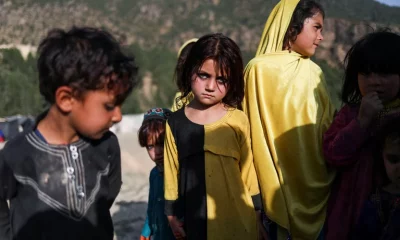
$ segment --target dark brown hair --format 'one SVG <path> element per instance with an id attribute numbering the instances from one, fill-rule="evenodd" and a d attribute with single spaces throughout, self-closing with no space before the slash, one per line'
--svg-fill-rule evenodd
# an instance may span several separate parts
<path id="1" fill-rule="evenodd" d="M 46 37 L 41 42 L 38 49 L 39 56 L 37 65 L 39 74 L 39 83 L 40 93 L 44 96 L 45 100 L 51 104 L 55 102 L 55 93 L 58 88 L 62 86 L 68 86 L 72 88 L 77 97 L 82 95 L 88 90 L 94 90 L 106 88 L 117 92 L 117 104 L 121 104 L 129 94 L 137 82 L 137 68 L 135 65 L 133 57 L 128 57 L 122 52 L 119 44 L 109 32 L 98 29 L 85 27 L 83 28 L 74 27 L 68 31 L 57 29 L 51 30 Z"/>
<path id="2" fill-rule="evenodd" d="M 243 62 L 240 50 L 236 43 L 234 41 L 220 33 L 213 34 L 209 34 L 202 37 L 194 44 L 185 62 L 181 72 L 176 72 L 176 80 L 178 87 L 182 93 L 181 100 L 185 98 L 191 91 L 191 83 L 193 75 L 197 74 L 206 60 L 211 59 L 217 63 L 217 68 L 220 69 L 226 80 L 227 78 L 226 86 L 228 90 L 226 95 L 222 101 L 225 104 L 232 107 L 240 107 L 244 96 Z"/>
<path id="3" fill-rule="evenodd" d="M 149 138 L 153 138 L 153 143 L 156 144 L 163 144 L 164 142 L 165 130 L 166 121 L 161 119 L 149 119 L 144 121 L 138 131 L 138 137 L 139 143 L 141 147 L 147 147 L 147 145 Z"/>

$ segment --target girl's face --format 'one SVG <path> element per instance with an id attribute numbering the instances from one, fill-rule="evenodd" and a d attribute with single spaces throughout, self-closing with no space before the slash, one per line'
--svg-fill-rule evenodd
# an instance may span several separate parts
<path id="1" fill-rule="evenodd" d="M 398 139 L 395 140 L 387 139 L 385 145 L 383 152 L 384 165 L 386 170 L 387 175 L 393 186 L 400 190 L 400 140 Z"/>
<path id="2" fill-rule="evenodd" d="M 159 136 L 151 136 L 151 135 L 148 137 L 146 149 L 148 153 L 150 158 L 156 163 L 156 165 L 162 166 L 163 165 L 164 153 L 164 146 L 161 140 L 161 144 L 157 139 Z"/>
<path id="3" fill-rule="evenodd" d="M 203 64 L 197 73 L 192 76 L 191 89 L 195 97 L 196 101 L 203 105 L 208 106 L 212 106 L 216 104 L 221 103 L 223 98 L 227 95 L 227 87 L 226 85 L 227 79 L 224 78 L 222 74 L 221 69 L 217 72 L 217 63 L 212 59 L 207 59 Z"/>
<path id="4" fill-rule="evenodd" d="M 295 41 L 291 43 L 291 49 L 296 52 L 304 56 L 310 57 L 314 55 L 316 50 L 320 43 L 323 39 L 322 33 L 323 27 L 323 18 L 321 14 L 317 13 L 312 17 L 305 19 L 301 33 L 297 35 L 297 37 Z"/>
<path id="5" fill-rule="evenodd" d="M 359 73 L 358 76 L 358 84 L 360 91 L 361 95 L 364 96 L 369 93 L 373 92 L 377 93 L 381 101 L 384 103 L 390 102 L 396 98 L 399 92 L 400 84 L 400 76 L 396 74 L 381 74 L 371 73 L 366 75 Z"/>

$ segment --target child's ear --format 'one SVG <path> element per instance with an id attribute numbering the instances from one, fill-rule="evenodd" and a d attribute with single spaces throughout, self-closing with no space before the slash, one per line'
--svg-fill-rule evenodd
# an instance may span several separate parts
<path id="1" fill-rule="evenodd" d="M 66 86 L 62 86 L 58 88 L 55 93 L 55 103 L 58 109 L 65 113 L 69 113 L 72 109 L 73 101 L 74 103 L 73 91 L 71 87 Z"/>

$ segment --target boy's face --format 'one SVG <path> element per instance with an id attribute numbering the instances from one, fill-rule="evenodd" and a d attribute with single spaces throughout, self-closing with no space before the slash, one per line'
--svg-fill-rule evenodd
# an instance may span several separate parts
<path id="1" fill-rule="evenodd" d="M 112 125 L 121 121 L 122 117 L 121 110 L 121 106 L 115 105 L 116 100 L 115 95 L 112 91 L 104 89 L 102 90 L 95 90 L 86 92 L 80 99 L 74 99 L 75 103 L 72 108 L 70 114 L 70 122 L 77 132 L 86 137 L 93 139 L 99 139 L 109 130 Z"/>
<path id="2" fill-rule="evenodd" d="M 400 139 L 387 139 L 385 145 L 383 153 L 384 163 L 387 175 L 393 185 L 397 187 L 400 192 Z"/>
<path id="3" fill-rule="evenodd" d="M 164 147 L 163 143 L 157 143 L 157 138 L 160 136 L 153 137 L 155 136 L 149 136 L 147 143 L 146 149 L 148 153 L 150 158 L 156 163 L 156 165 L 162 166 L 163 165 L 164 151 Z"/>

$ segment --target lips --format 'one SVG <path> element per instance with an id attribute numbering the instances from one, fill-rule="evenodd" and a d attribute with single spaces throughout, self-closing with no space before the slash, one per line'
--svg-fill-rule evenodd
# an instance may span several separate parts
<path id="1" fill-rule="evenodd" d="M 209 98 L 213 98 L 215 96 L 208 94 L 202 94 L 203 97 Z"/>

